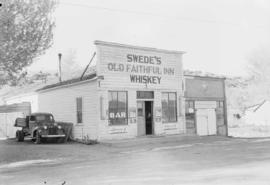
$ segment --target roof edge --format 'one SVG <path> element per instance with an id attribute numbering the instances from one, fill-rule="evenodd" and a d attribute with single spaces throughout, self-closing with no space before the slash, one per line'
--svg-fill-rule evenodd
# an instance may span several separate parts
<path id="1" fill-rule="evenodd" d="M 31 96 L 32 95 L 36 95 L 37 93 L 36 89 L 35 91 L 34 89 L 33 91 L 25 93 L 18 94 L 13 96 L 3 96 L 3 99 L 6 100 L 13 99 L 14 98 L 18 98 L 30 95 Z"/>
<path id="2" fill-rule="evenodd" d="M 85 83 L 86 83 L 97 80 L 98 78 L 99 77 L 95 77 L 90 79 L 85 80 L 72 83 L 68 84 L 61 85 L 49 88 L 43 89 L 39 89 L 34 92 L 39 92 L 41 93 L 54 90 L 64 88 L 71 86 L 79 85 Z"/>
<path id="3" fill-rule="evenodd" d="M 228 78 L 224 77 L 219 77 L 205 76 L 195 75 L 189 74 L 191 75 L 187 74 L 182 75 L 185 77 L 185 76 L 188 77 L 202 78 L 216 79 L 218 79 L 223 80 L 221 79 L 225 80 Z"/>
<path id="4" fill-rule="evenodd" d="M 150 47 L 145 47 L 133 45 L 126 44 L 122 44 L 114 42 L 110 42 L 98 40 L 95 40 L 94 43 L 96 45 L 100 45 L 111 46 L 125 48 L 130 48 L 140 50 L 144 50 L 160 52 L 172 54 L 184 54 L 187 52 L 181 51 L 171 50 L 161 49 Z"/>

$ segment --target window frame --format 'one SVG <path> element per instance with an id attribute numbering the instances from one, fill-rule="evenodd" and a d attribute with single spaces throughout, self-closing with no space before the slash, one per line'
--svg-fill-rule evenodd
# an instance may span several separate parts
<path id="1" fill-rule="evenodd" d="M 139 99 L 145 100 L 146 99 L 154 99 L 155 96 L 153 95 L 155 94 L 154 91 L 136 91 L 136 98 Z M 146 96 L 144 95 L 150 95 L 150 97 Z M 140 96 L 143 95 L 145 96 Z"/>
<path id="2" fill-rule="evenodd" d="M 177 123 L 178 121 L 178 114 L 177 103 L 178 105 L 177 100 L 177 92 L 162 92 L 161 95 L 161 101 L 162 117 L 162 123 Z M 162 104 L 163 98 L 163 94 L 167 94 L 168 109 L 169 107 L 169 94 L 174 94 L 175 96 L 175 120 L 170 120 L 170 117 L 167 121 L 163 121 L 163 111 L 164 113 Z"/>
<path id="3" fill-rule="evenodd" d="M 195 101 L 193 100 L 185 100 L 185 114 L 189 113 L 188 112 L 187 110 L 190 108 L 192 108 L 194 111 L 195 113 Z"/>
<path id="4" fill-rule="evenodd" d="M 224 101 L 222 100 L 218 100 L 217 103 L 217 108 L 223 108 L 224 110 Z"/>
<path id="5" fill-rule="evenodd" d="M 79 96 L 81 97 L 76 97 L 76 124 L 78 125 L 83 124 L 83 97 Z M 78 102 L 79 98 L 81 101 L 81 119 L 79 123 L 79 121 L 78 112 L 79 114 L 78 107 Z"/>
<path id="6" fill-rule="evenodd" d="M 109 126 L 119 126 L 128 125 L 128 91 L 123 91 L 112 90 L 108 91 L 108 116 Z M 126 97 L 126 117 L 122 119 L 126 119 L 124 121 L 124 123 L 112 123 L 114 122 L 110 120 L 114 119 L 118 119 L 116 118 L 110 118 L 110 102 L 109 98 L 110 100 L 109 96 L 110 98 L 110 93 L 117 93 L 117 109 L 117 111 L 119 107 L 118 105 L 119 101 L 118 100 L 119 95 L 118 93 L 125 93 Z"/>

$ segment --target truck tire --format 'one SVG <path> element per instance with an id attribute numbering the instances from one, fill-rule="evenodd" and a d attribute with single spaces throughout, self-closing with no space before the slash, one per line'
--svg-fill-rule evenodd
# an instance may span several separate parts
<path id="1" fill-rule="evenodd" d="M 41 136 L 37 131 L 36 135 L 35 144 L 41 144 Z"/>
<path id="2" fill-rule="evenodd" d="M 23 142 L 24 140 L 24 132 L 20 130 L 17 130 L 16 133 L 16 140 L 19 142 Z"/>

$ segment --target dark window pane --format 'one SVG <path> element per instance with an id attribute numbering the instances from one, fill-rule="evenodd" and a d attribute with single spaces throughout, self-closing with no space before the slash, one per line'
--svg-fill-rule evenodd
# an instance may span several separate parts
<path id="1" fill-rule="evenodd" d="M 189 102 L 185 101 L 185 112 L 187 113 L 189 109 Z"/>
<path id="2" fill-rule="evenodd" d="M 80 98 L 76 98 L 77 111 L 76 115 L 77 113 L 77 123 L 82 123 L 82 97 L 78 97 Z"/>
<path id="3" fill-rule="evenodd" d="M 169 117 L 168 112 L 169 112 L 168 107 L 168 94 L 166 93 L 162 93 L 162 120 L 163 122 L 167 122 L 169 121 Z"/>
<path id="4" fill-rule="evenodd" d="M 221 108 L 224 107 L 223 101 L 220 101 L 220 106 Z"/>
<path id="5" fill-rule="evenodd" d="M 30 121 L 35 121 L 35 119 L 36 121 L 35 116 L 30 116 Z"/>
<path id="6" fill-rule="evenodd" d="M 162 118 L 163 122 L 176 122 L 177 120 L 177 112 L 176 97 L 176 93 L 162 93 Z"/>
<path id="7" fill-rule="evenodd" d="M 111 91 L 113 92 L 109 92 L 109 118 L 110 124 L 126 124 L 127 122 L 127 92 L 123 92 Z"/>
<path id="8" fill-rule="evenodd" d="M 189 106 L 190 108 L 194 108 L 194 101 L 189 101 Z"/>
<path id="9" fill-rule="evenodd" d="M 137 99 L 153 99 L 154 97 L 154 92 L 152 91 L 137 91 Z"/>
<path id="10" fill-rule="evenodd" d="M 169 93 L 169 104 L 170 120 L 171 122 L 175 122 L 176 120 L 176 94 L 174 93 Z"/>
<path id="11" fill-rule="evenodd" d="M 144 115 L 143 112 L 143 102 L 138 102 L 137 105 L 137 115 L 139 116 L 143 116 Z"/>

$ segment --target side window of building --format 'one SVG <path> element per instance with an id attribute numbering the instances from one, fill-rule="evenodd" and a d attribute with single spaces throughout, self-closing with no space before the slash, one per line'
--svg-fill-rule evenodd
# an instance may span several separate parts
<path id="1" fill-rule="evenodd" d="M 223 101 L 217 101 L 217 107 L 219 108 L 223 108 L 224 106 L 224 105 Z"/>
<path id="2" fill-rule="evenodd" d="M 224 106 L 224 102 L 222 101 L 217 101 L 216 104 L 217 104 L 217 108 L 218 110 L 222 110 L 223 112 Z"/>
<path id="3" fill-rule="evenodd" d="M 128 97 L 127 96 L 127 92 L 123 91 L 109 91 L 109 121 L 111 125 L 127 124 L 127 115 L 128 106 L 127 101 Z"/>
<path id="4" fill-rule="evenodd" d="M 185 110 L 186 120 L 191 120 L 195 119 L 194 101 L 188 100 L 186 101 L 185 102 Z"/>
<path id="5" fill-rule="evenodd" d="M 225 124 L 224 115 L 224 102 L 222 101 L 217 101 L 216 115 L 217 121 L 217 125 L 220 126 Z"/>
<path id="6" fill-rule="evenodd" d="M 176 93 L 172 92 L 164 93 L 162 93 L 162 120 L 164 123 L 175 122 L 177 121 L 177 110 Z"/>
<path id="7" fill-rule="evenodd" d="M 76 109 L 77 123 L 81 123 L 84 121 L 82 120 L 83 112 L 82 114 L 83 104 L 82 106 L 83 102 L 82 97 L 78 97 L 77 99 L 76 97 Z"/>

